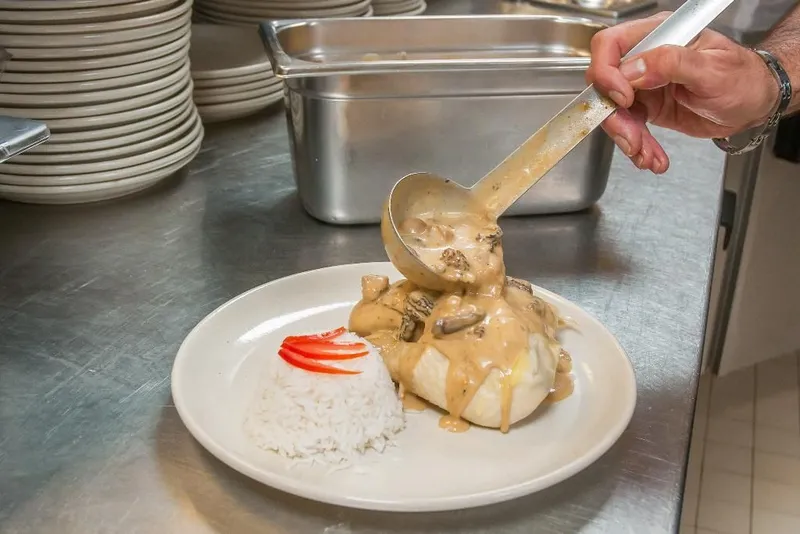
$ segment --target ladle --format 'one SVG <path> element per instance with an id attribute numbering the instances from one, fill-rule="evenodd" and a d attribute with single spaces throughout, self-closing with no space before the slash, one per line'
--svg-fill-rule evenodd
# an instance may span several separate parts
<path id="1" fill-rule="evenodd" d="M 420 172 L 407 175 L 397 182 L 390 193 L 384 209 L 381 224 L 382 237 L 389 259 L 404 276 L 419 286 L 434 290 L 453 291 L 458 284 L 441 277 L 416 257 L 404 241 L 398 229 L 405 219 L 427 214 L 473 213 L 495 220 L 608 117 L 616 108 L 612 101 L 601 95 L 590 85 L 558 114 L 529 138 L 508 157 L 473 186 L 466 188 L 450 180 L 431 173 Z M 686 46 L 735 0 L 688 0 L 631 50 L 623 60 L 662 45 Z"/>

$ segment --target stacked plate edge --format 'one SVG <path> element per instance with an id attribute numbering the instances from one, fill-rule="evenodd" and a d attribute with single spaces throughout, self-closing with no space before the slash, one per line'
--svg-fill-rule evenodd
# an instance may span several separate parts
<path id="1" fill-rule="evenodd" d="M 198 23 L 193 24 L 190 56 L 191 60 L 191 72 L 194 83 L 194 101 L 203 122 L 210 123 L 239 118 L 256 113 L 281 100 L 283 96 L 283 84 L 273 73 L 263 45 L 255 27 L 248 28 Z"/>
<path id="2" fill-rule="evenodd" d="M 373 11 L 371 5 L 374 0 L 195 0 L 195 10 L 196 20 L 228 25 L 241 26 L 252 26 L 266 20 L 281 19 L 350 17 L 372 16 Z"/>
<path id="3" fill-rule="evenodd" d="M 413 16 L 423 14 L 427 7 L 425 0 L 372 0 L 372 4 L 375 16 Z"/>
<path id="4" fill-rule="evenodd" d="M 52 133 L 49 141 L 0 165 L 0 197 L 23 202 L 57 204 L 83 203 L 115 198 L 143 190 L 175 174 L 196 156 L 205 134 L 193 101 L 189 57 L 192 0 L 105 0 L 94 2 L 83 0 L 0 0 L 0 43 L 12 56 L 0 78 L 0 114 L 45 121 Z"/>

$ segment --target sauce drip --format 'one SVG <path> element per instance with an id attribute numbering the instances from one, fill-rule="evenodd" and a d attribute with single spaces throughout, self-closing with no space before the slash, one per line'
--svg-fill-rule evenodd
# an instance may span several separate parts
<path id="1" fill-rule="evenodd" d="M 362 299 L 352 311 L 349 326 L 351 331 L 369 340 L 378 347 L 393 379 L 398 382 L 405 407 L 410 410 L 418 407 L 421 402 L 412 392 L 439 405 L 447 411 L 438 426 L 452 432 L 463 432 L 470 426 L 462 417 L 479 390 L 493 372 L 499 373 L 500 431 L 509 431 L 514 385 L 515 367 L 521 359 L 530 357 L 532 335 L 542 335 L 550 347 L 558 347 L 557 332 L 564 324 L 553 307 L 533 293 L 532 287 L 526 282 L 506 277 L 500 228 L 492 219 L 471 214 L 424 214 L 404 220 L 399 229 L 402 237 L 420 260 L 441 276 L 458 284 L 459 290 L 449 293 L 441 293 L 418 287 L 405 279 L 390 285 L 387 277 L 367 276 L 362 280 Z M 414 387 L 415 371 L 428 346 L 434 348 L 448 360 L 443 399 L 435 402 L 430 397 L 431 393 L 417 391 Z M 570 394 L 557 377 L 549 398 L 564 398 Z M 559 364 L 568 382 L 571 363 L 563 352 Z"/>

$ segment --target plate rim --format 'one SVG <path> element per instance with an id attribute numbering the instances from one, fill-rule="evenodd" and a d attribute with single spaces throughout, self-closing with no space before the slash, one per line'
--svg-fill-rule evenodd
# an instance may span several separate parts
<path id="1" fill-rule="evenodd" d="M 248 290 L 224 302 L 200 320 L 185 337 L 176 354 L 170 376 L 171 394 L 176 411 L 189 432 L 201 445 L 217 459 L 231 468 L 268 487 L 308 500 L 351 508 L 376 511 L 413 513 L 450 511 L 481 507 L 508 501 L 545 490 L 576 475 L 597 461 L 611 449 L 628 427 L 634 414 L 638 398 L 638 386 L 634 367 L 630 358 L 615 336 L 596 316 L 570 300 L 540 286 L 533 284 L 534 289 L 551 301 L 565 302 L 580 309 L 587 317 L 608 334 L 615 347 L 623 357 L 624 365 L 628 379 L 624 381 L 631 397 L 627 410 L 604 437 L 593 445 L 587 454 L 559 469 L 536 479 L 497 489 L 482 491 L 467 496 L 463 495 L 435 498 L 409 499 L 399 502 L 333 495 L 317 488 L 296 483 L 294 479 L 272 473 L 264 478 L 263 473 L 243 459 L 226 451 L 195 421 L 180 394 L 182 383 L 180 369 L 186 362 L 189 341 L 208 323 L 213 320 L 226 309 L 255 293 L 288 280 L 311 276 L 320 272 L 372 267 L 394 267 L 389 261 L 379 262 L 359 262 L 334 265 L 303 271 L 269 281 Z"/>

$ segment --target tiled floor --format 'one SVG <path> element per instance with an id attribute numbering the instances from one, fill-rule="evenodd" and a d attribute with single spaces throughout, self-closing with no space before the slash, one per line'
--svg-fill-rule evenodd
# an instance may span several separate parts
<path id="1" fill-rule="evenodd" d="M 703 375 L 701 381 L 684 500 L 681 534 L 800 534 L 800 409 L 798 355 L 790 355 L 720 378 Z"/>

